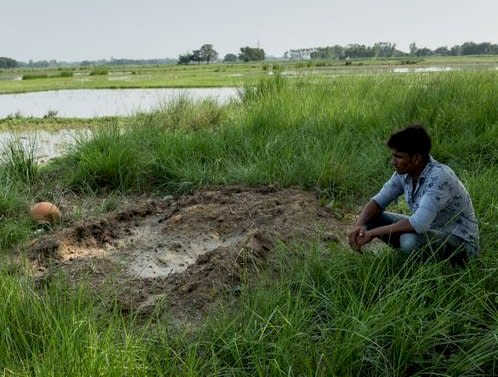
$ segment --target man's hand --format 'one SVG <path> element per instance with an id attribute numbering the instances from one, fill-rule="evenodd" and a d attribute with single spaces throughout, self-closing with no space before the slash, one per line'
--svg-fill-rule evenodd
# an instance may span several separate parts
<path id="1" fill-rule="evenodd" d="M 360 230 L 360 231 L 356 240 L 356 242 L 359 248 L 360 253 L 361 251 L 361 247 L 370 242 L 375 238 L 372 234 L 372 232 L 364 229 Z"/>
<path id="2" fill-rule="evenodd" d="M 372 241 L 373 237 L 371 233 L 364 227 L 366 226 L 355 225 L 348 234 L 348 238 L 349 244 L 352 249 L 356 251 L 361 252 L 361 248 L 366 244 Z"/>
<path id="3" fill-rule="evenodd" d="M 365 226 L 356 225 L 349 231 L 348 236 L 348 242 L 351 248 L 356 251 L 361 251 L 360 239 L 362 238 L 366 231 Z"/>
<path id="4" fill-rule="evenodd" d="M 368 232 L 364 224 L 367 224 L 378 215 L 382 212 L 381 208 L 374 200 L 370 200 L 363 208 L 355 225 L 351 229 L 348 234 L 348 241 L 351 248 L 357 251 L 361 252 L 361 247 L 372 240 L 374 236 Z"/>

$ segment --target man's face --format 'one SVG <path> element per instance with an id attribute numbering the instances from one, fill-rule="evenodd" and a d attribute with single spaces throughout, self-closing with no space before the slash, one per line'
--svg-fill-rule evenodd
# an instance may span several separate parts
<path id="1" fill-rule="evenodd" d="M 416 155 L 411 155 L 405 152 L 401 152 L 391 148 L 391 164 L 395 169 L 398 174 L 409 174 L 413 172 L 416 167 Z"/>

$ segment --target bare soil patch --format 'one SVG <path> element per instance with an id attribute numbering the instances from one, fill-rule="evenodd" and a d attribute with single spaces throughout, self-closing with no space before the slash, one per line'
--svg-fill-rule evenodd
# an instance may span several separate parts
<path id="1" fill-rule="evenodd" d="M 308 239 L 314 237 L 327 242 L 335 242 L 343 237 L 344 228 L 327 208 L 322 207 L 313 193 L 295 189 L 279 189 L 271 186 L 258 188 L 236 187 L 208 188 L 174 199 L 145 199 L 97 218 L 77 223 L 38 237 L 29 247 L 28 254 L 41 279 L 45 279 L 56 273 L 63 273 L 70 282 L 87 281 L 96 292 L 113 291 L 123 310 L 138 311 L 145 315 L 162 306 L 175 320 L 186 321 L 200 319 L 218 298 L 224 296 L 235 297 L 242 281 L 256 277 L 260 269 L 271 267 L 276 242 Z"/>

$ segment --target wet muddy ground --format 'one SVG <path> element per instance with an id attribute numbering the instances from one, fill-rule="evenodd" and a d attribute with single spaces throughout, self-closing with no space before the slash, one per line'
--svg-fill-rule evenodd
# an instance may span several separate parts
<path id="1" fill-rule="evenodd" d="M 159 308 L 178 321 L 194 321 L 201 318 L 220 297 L 235 298 L 242 282 L 254 279 L 261 270 L 269 268 L 275 260 L 274 248 L 277 243 L 308 239 L 317 239 L 327 242 L 338 242 L 343 239 L 344 228 L 327 208 L 322 207 L 313 193 L 293 189 L 232 187 L 208 188 L 177 198 L 155 199 L 143 199 L 96 218 L 57 228 L 33 240 L 28 251 L 29 259 L 41 282 L 53 275 L 62 273 L 70 283 L 87 282 L 96 293 L 113 292 L 122 310 L 148 315 Z"/>

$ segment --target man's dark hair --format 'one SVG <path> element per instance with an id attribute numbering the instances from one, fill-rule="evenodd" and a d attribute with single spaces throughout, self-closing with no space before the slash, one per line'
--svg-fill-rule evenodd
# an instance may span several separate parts
<path id="1" fill-rule="evenodd" d="M 388 147 L 395 150 L 413 155 L 417 153 L 421 154 L 426 159 L 428 159 L 432 144 L 430 136 L 422 125 L 410 125 L 403 129 L 392 134 L 387 142 Z"/>

